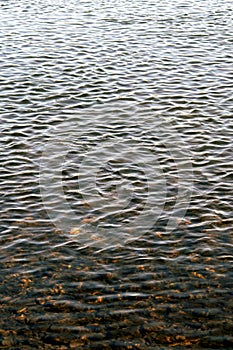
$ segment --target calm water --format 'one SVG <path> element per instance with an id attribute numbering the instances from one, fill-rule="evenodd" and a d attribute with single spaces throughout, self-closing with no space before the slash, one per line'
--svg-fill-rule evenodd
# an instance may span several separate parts
<path id="1" fill-rule="evenodd" d="M 110 1 L 0 0 L 1 88 L 0 112 L 1 208 L 1 270 L 0 274 L 1 312 L 0 323 L 1 349 L 185 349 L 233 349 L 232 295 L 233 201 L 232 147 L 233 133 L 232 65 L 233 49 L 232 2 L 228 0 L 170 1 L 134 0 Z"/>

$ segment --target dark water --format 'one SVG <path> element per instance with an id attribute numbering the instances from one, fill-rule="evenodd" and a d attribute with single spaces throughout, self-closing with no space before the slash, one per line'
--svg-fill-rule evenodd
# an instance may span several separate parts
<path id="1" fill-rule="evenodd" d="M 0 275 L 1 311 L 0 323 L 1 349 L 208 349 L 233 349 L 232 327 L 233 196 L 232 151 L 233 123 L 232 92 L 233 80 L 232 65 L 233 49 L 232 4 L 230 0 L 188 1 L 74 1 L 6 1 L 0 0 L 1 88 L 0 112 L 1 182 L 1 271 Z"/>

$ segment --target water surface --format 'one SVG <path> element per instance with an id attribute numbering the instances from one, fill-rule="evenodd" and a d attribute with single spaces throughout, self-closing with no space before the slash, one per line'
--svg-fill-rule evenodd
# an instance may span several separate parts
<path id="1" fill-rule="evenodd" d="M 231 349 L 233 344 L 232 331 L 232 214 L 233 210 L 232 195 L 232 139 L 233 135 L 232 108 L 232 59 L 233 55 L 232 4 L 229 0 L 189 1 L 95 1 L 11 1 L 0 1 L 1 89 L 0 111 L 1 211 L 1 339 L 1 349 L 184 349 Z"/>

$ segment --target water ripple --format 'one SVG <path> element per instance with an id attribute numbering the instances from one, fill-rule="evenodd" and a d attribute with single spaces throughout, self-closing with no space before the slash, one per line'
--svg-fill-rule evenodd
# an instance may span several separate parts
<path id="1" fill-rule="evenodd" d="M 131 2 L 61 0 L 23 1 L 0 1 L 1 32 L 0 37 L 1 58 L 0 145 L 1 263 L 0 288 L 2 304 L 1 348 L 6 349 L 80 349 L 131 349 L 192 348 L 196 349 L 231 348 L 233 343 L 232 332 L 232 229 L 233 225 L 232 182 L 232 77 L 232 5 L 229 0 L 212 0 L 201 2 L 135 0 Z"/>

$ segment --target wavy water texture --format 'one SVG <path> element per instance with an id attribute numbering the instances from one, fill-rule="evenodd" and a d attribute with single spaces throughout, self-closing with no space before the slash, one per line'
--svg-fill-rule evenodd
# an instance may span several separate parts
<path id="1" fill-rule="evenodd" d="M 54 0 L 30 1 L 0 0 L 1 31 L 0 36 L 1 95 L 0 106 L 0 153 L 1 255 L 0 292 L 1 296 L 0 339 L 1 349 L 184 349 L 231 349 L 233 344 L 232 329 L 233 196 L 232 155 L 233 126 L 232 117 L 232 59 L 233 55 L 232 5 L 229 0 L 189 1 L 102 1 Z"/>

